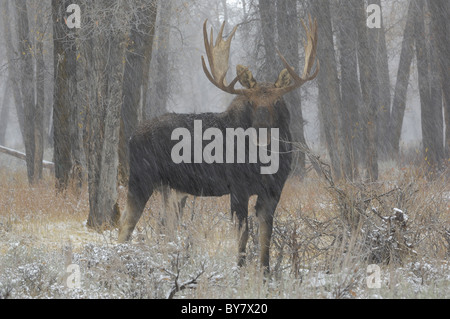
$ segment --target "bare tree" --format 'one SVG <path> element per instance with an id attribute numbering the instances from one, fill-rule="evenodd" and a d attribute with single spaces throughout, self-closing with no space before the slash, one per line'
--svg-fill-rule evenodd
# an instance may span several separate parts
<path id="1" fill-rule="evenodd" d="M 165 0 L 163 1 L 159 1 L 159 14 L 157 30 L 158 31 L 155 43 L 155 51 L 154 58 L 156 62 L 153 70 L 151 82 L 152 84 L 149 90 L 151 98 L 147 98 L 146 110 L 145 114 L 148 120 L 166 113 L 168 99 L 170 94 L 169 79 L 169 58 L 171 26 L 170 24 L 172 14 L 173 0 Z"/>
<path id="2" fill-rule="evenodd" d="M 144 108 L 149 79 L 150 60 L 151 60 L 155 28 L 155 23 L 157 11 L 157 0 L 147 2 L 138 2 L 137 10 L 132 13 L 131 28 L 125 60 L 125 67 L 123 85 L 123 104 L 121 110 L 122 117 L 121 122 L 121 127 L 119 155 L 120 170 L 121 180 L 126 181 L 128 177 L 128 141 L 134 131 L 142 120 L 143 108 Z"/>
<path id="3" fill-rule="evenodd" d="M 276 57 L 276 40 L 275 35 L 276 25 L 276 21 L 274 13 L 276 9 L 276 2 L 269 0 L 259 0 L 259 11 L 261 23 L 261 28 L 264 45 L 265 54 L 264 57 L 264 64 L 262 68 L 262 73 L 261 75 L 264 81 L 268 81 L 269 82 L 276 78 L 278 74 L 277 73 L 279 69 L 279 63 Z"/>
<path id="4" fill-rule="evenodd" d="M 429 37 L 425 29 L 425 2 L 418 0 L 414 0 L 414 4 L 416 13 L 415 28 L 415 36 L 416 52 L 419 80 L 419 88 L 421 104 L 421 119 L 422 125 L 423 147 L 424 158 L 431 168 L 438 168 L 443 158 L 443 131 L 442 108 L 442 97 L 440 97 L 440 101 L 436 101 L 431 94 L 432 73 L 430 75 L 430 65 L 432 61 L 430 57 L 426 39 Z"/>
<path id="5" fill-rule="evenodd" d="M 378 179 L 378 162 L 377 137 L 377 112 L 379 109 L 379 92 L 378 73 L 375 53 L 370 49 L 369 42 L 369 38 L 376 38 L 371 33 L 377 32 L 373 29 L 367 28 L 366 21 L 366 8 L 364 0 L 359 0 L 355 2 L 356 8 L 356 25 L 358 32 L 358 39 L 359 47 L 358 52 L 360 79 L 363 100 L 362 119 L 361 124 L 363 125 L 365 154 L 364 158 L 367 171 L 367 179 L 374 181 Z"/>
<path id="6" fill-rule="evenodd" d="M 299 35 L 300 25 L 300 21 L 297 10 L 297 0 L 277 0 L 276 3 L 278 42 L 278 47 L 281 52 L 285 52 L 286 59 L 293 65 L 297 66 L 300 64 L 299 47 L 299 43 L 300 39 Z M 291 115 L 291 125 L 290 125 L 293 141 L 303 144 L 307 144 L 304 133 L 304 120 L 302 112 L 302 103 L 300 91 L 295 91 L 286 96 L 286 102 Z M 293 168 L 298 170 L 301 177 L 305 172 L 305 154 L 299 151 L 293 161 Z"/>
<path id="7" fill-rule="evenodd" d="M 442 0 L 433 0 L 429 2 L 432 19 L 432 33 L 436 39 L 435 46 L 437 53 L 438 69 L 440 78 L 445 110 L 446 138 L 446 157 L 450 159 L 450 81 L 450 23 L 448 19 L 450 12 L 450 5 L 448 1 Z"/>
<path id="8" fill-rule="evenodd" d="M 346 177 L 350 180 L 354 180 L 358 175 L 358 147 L 359 137 L 361 133 L 359 114 L 359 106 L 362 101 L 360 86 L 358 78 L 358 66 L 357 53 L 358 43 L 357 39 L 355 0 L 341 0 L 339 16 L 340 17 L 338 38 L 339 42 L 341 73 L 341 89 L 342 103 L 341 120 L 344 150 L 344 161 L 343 166 Z"/>
<path id="9" fill-rule="evenodd" d="M 391 89 L 389 73 L 389 65 L 386 38 L 386 33 L 383 16 L 381 14 L 381 24 L 380 28 L 374 28 L 368 33 L 370 50 L 375 53 L 376 65 L 379 87 L 379 105 L 376 112 L 377 116 L 377 123 L 378 149 L 380 157 L 386 159 L 389 152 L 391 152 L 390 145 L 389 122 L 391 114 Z M 367 4 L 375 4 L 382 8 L 381 0 L 369 0 Z"/>
<path id="10" fill-rule="evenodd" d="M 34 114 L 34 132 L 33 132 L 35 148 L 34 161 L 34 171 L 36 176 L 35 179 L 42 179 L 44 148 L 44 125 L 45 89 L 45 80 L 44 78 L 45 66 L 43 49 L 44 45 L 44 37 L 45 33 L 44 28 L 44 10 L 43 6 L 36 6 L 35 11 L 36 9 L 35 20 L 36 35 L 35 44 L 35 57 L 36 61 L 35 72 L 36 92 L 36 96 Z"/>
<path id="11" fill-rule="evenodd" d="M 445 122 L 444 113 L 446 113 L 445 109 L 443 89 L 441 84 L 440 67 L 438 47 L 438 40 L 436 36 L 432 36 L 433 30 L 432 19 L 429 19 L 430 5 L 428 1 L 426 9 L 424 13 L 424 18 L 427 23 L 427 28 L 426 28 L 428 35 L 427 48 L 429 56 L 430 91 L 431 104 L 432 110 L 432 122 L 436 123 L 436 127 L 434 129 L 437 131 L 434 142 L 436 146 L 435 150 L 438 161 L 438 165 L 441 166 L 445 161 L 446 154 L 445 153 L 445 133 L 444 124 Z M 450 130 L 447 130 L 448 136 L 450 139 Z"/>
<path id="12" fill-rule="evenodd" d="M 9 105 L 10 97 L 8 90 L 10 86 L 9 81 L 6 81 L 4 85 L 2 102 L 0 105 L 0 145 L 5 145 L 6 131 L 8 123 L 10 109 Z"/>
<path id="13" fill-rule="evenodd" d="M 411 65 L 414 54 L 414 23 L 415 19 L 413 6 L 410 2 L 407 14 L 407 19 L 403 36 L 401 53 L 397 76 L 397 79 L 392 106 L 390 125 L 391 140 L 394 156 L 398 156 L 400 148 L 400 141 L 406 105 L 407 92 L 409 84 Z"/>
<path id="14" fill-rule="evenodd" d="M 318 77 L 319 95 L 319 109 L 320 119 L 323 125 L 328 152 L 332 167 L 333 173 L 337 179 L 343 178 L 342 162 L 343 150 L 340 119 L 340 113 L 342 109 L 339 81 L 337 71 L 337 64 L 335 54 L 335 48 L 333 38 L 333 31 L 331 17 L 330 4 L 329 0 L 322 1 L 311 1 L 312 10 L 312 15 L 317 18 L 318 24 L 318 59 L 321 65 L 321 71 Z"/>
<path id="15" fill-rule="evenodd" d="M 80 30 L 80 38 L 83 42 L 85 70 L 90 70 L 85 85 L 88 109 L 87 114 L 87 155 L 89 198 L 90 207 L 87 225 L 94 229 L 101 230 L 114 227 L 119 217 L 119 211 L 117 203 L 117 192 L 119 157 L 120 110 L 123 104 L 123 83 L 124 75 L 126 38 L 132 18 L 131 11 L 127 1 L 102 0 L 93 2 L 87 1 L 83 3 L 83 9 L 85 13 L 83 23 L 85 27 Z"/>
<path id="16" fill-rule="evenodd" d="M 18 62 L 17 51 L 14 45 L 15 38 L 13 36 L 15 33 L 12 32 L 11 23 L 12 25 L 11 18 L 13 17 L 12 12 L 15 12 L 10 9 L 10 1 L 2 1 L 2 9 L 4 13 L 2 18 L 3 24 L 3 31 L 5 42 L 5 46 L 8 65 L 8 75 L 10 80 L 14 101 L 15 106 L 21 134 L 23 141 L 25 137 L 25 122 L 23 104 L 20 87 L 19 76 L 19 66 Z"/>
<path id="17" fill-rule="evenodd" d="M 41 122 L 43 120 L 42 107 L 37 108 L 35 100 L 35 91 L 33 53 L 32 44 L 30 38 L 29 20 L 28 15 L 28 10 L 26 1 L 14 2 L 16 8 L 17 26 L 17 31 L 19 43 L 18 50 L 20 53 L 20 61 L 19 65 L 20 83 L 21 94 L 24 108 L 24 141 L 26 154 L 27 172 L 29 183 L 33 184 L 38 181 L 42 174 L 42 162 L 43 142 L 41 133 L 36 134 L 39 129 L 42 129 L 43 125 Z"/>
<path id="18" fill-rule="evenodd" d="M 72 101 L 70 91 L 74 89 L 73 76 L 77 74 L 74 68 L 74 44 L 73 39 L 70 39 L 67 25 L 65 24 L 66 12 L 69 1 L 52 0 L 53 37 L 54 49 L 54 94 L 53 117 L 53 136 L 56 185 L 57 189 L 64 190 L 68 185 L 70 171 L 72 167 L 71 154 L 71 143 L 68 142 L 71 138 L 69 127 L 70 127 L 71 113 Z"/>

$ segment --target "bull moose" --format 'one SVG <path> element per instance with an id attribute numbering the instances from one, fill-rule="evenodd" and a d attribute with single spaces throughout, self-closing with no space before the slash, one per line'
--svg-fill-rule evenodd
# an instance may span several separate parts
<path id="1" fill-rule="evenodd" d="M 134 133 L 129 142 L 129 159 L 130 171 L 126 209 L 120 218 L 119 227 L 119 242 L 125 242 L 129 240 L 148 200 L 154 191 L 163 186 L 196 196 L 219 196 L 230 195 L 232 217 L 236 218 L 236 226 L 238 241 L 238 266 L 244 265 L 246 257 L 246 247 L 248 239 L 248 205 L 250 196 L 257 195 L 256 212 L 259 224 L 260 262 L 265 271 L 269 273 L 269 251 L 275 210 L 291 168 L 291 152 L 290 115 L 283 96 L 317 77 L 320 67 L 318 62 L 314 73 L 310 74 L 316 60 L 317 38 L 317 22 L 309 17 L 309 29 L 302 21 L 307 37 L 305 48 L 305 65 L 302 78 L 297 74 L 279 51 L 278 53 L 285 67 L 275 83 L 258 83 L 248 68 L 238 65 L 236 78 L 228 85 L 226 81 L 231 41 L 237 29 L 236 25 L 227 40 L 223 39 L 224 22 L 214 46 L 212 29 L 209 41 L 206 20 L 203 27 L 204 40 L 210 72 L 202 55 L 203 70 L 211 83 L 221 90 L 237 96 L 224 113 L 180 114 L 167 114 L 143 123 Z M 255 141 L 260 147 L 264 147 L 270 152 L 275 151 L 272 147 L 273 142 L 277 142 L 278 148 L 277 153 L 279 164 L 274 174 L 261 174 L 263 164 L 260 160 L 251 163 L 248 156 L 242 161 L 236 163 L 224 162 L 196 162 L 192 155 L 192 161 L 174 162 L 172 154 L 177 141 L 173 140 L 173 132 L 180 127 L 194 135 L 195 123 L 201 121 L 203 128 L 212 128 L 226 135 L 227 130 L 231 128 L 246 130 L 251 129 L 278 129 L 277 140 L 267 134 L 267 143 L 260 139 Z M 252 143 L 249 134 L 245 140 L 248 144 Z M 243 87 L 239 89 L 235 88 L 238 81 Z M 227 142 L 222 138 L 224 149 Z"/>

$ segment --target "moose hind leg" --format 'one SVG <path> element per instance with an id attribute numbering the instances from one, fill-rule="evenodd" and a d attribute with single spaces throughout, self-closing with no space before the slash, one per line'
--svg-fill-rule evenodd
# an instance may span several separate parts
<path id="1" fill-rule="evenodd" d="M 249 198 L 242 196 L 239 198 L 232 194 L 231 197 L 231 207 L 232 215 L 236 217 L 236 229 L 238 241 L 238 266 L 241 267 L 245 265 L 246 259 L 246 248 L 249 236 L 248 223 L 248 202 Z"/>
<path id="2" fill-rule="evenodd" d="M 276 207 L 278 203 L 278 200 L 266 198 L 261 198 L 259 195 L 256 206 L 256 214 L 258 218 L 259 224 L 259 232 L 260 254 L 260 259 L 261 265 L 264 270 L 265 274 L 269 274 L 270 270 L 270 245 L 273 229 L 273 222 L 274 214 Z"/>

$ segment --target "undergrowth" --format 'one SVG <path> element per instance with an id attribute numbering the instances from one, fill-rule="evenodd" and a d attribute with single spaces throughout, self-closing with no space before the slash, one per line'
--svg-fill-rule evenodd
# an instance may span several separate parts
<path id="1" fill-rule="evenodd" d="M 277 209 L 271 249 L 271 277 L 266 281 L 258 265 L 258 223 L 254 213 L 255 197 L 250 200 L 250 233 L 247 265 L 241 269 L 236 266 L 237 247 L 234 228 L 229 211 L 229 198 L 199 198 L 189 197 L 180 219 L 165 217 L 161 224 L 163 208 L 161 196 L 156 193 L 149 202 L 133 236 L 133 243 L 124 245 L 117 245 L 117 231 L 108 231 L 100 234 L 90 231 L 85 225 L 89 209 L 87 189 L 56 194 L 53 178 L 47 174 L 39 185 L 28 187 L 25 171 L 12 172 L 0 168 L 0 298 L 274 298 L 391 298 L 450 297 L 450 274 L 448 261 L 450 253 L 450 186 L 444 174 L 428 181 L 416 167 L 403 170 L 386 170 L 378 183 L 340 183 L 327 179 L 327 169 L 318 161 L 315 172 L 310 172 L 304 181 L 293 178 L 288 181 Z M 376 289 L 367 288 L 368 268 L 372 264 L 379 266 L 381 287 Z M 69 288 L 67 267 L 71 264 L 79 265 L 81 282 L 79 287 Z M 120 188 L 119 203 L 123 208 L 126 189 Z"/>

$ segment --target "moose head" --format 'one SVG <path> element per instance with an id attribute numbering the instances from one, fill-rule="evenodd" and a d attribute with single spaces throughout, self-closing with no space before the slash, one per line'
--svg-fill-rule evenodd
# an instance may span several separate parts
<path id="1" fill-rule="evenodd" d="M 311 76 L 311 71 L 315 61 L 317 45 L 317 21 L 312 21 L 310 16 L 309 20 L 310 30 L 302 22 L 308 40 L 305 49 L 305 65 L 302 78 L 297 74 L 278 50 L 278 53 L 285 67 L 279 75 L 276 83 L 265 83 L 257 82 L 248 68 L 241 65 L 237 65 L 236 70 L 237 76 L 228 86 L 225 79 L 229 68 L 229 59 L 231 42 L 239 26 L 235 26 L 226 42 L 223 38 L 223 34 L 225 23 L 223 23 L 218 35 L 215 45 L 212 30 L 208 41 L 207 24 L 207 19 L 203 27 L 204 42 L 207 56 L 211 71 L 208 70 L 204 57 L 202 55 L 202 64 L 204 72 L 211 83 L 221 90 L 230 94 L 241 96 L 251 107 L 252 128 L 268 128 L 274 126 L 274 117 L 276 105 L 282 98 L 286 94 L 300 87 L 307 82 L 316 78 L 320 69 L 320 65 L 318 61 L 316 70 Z M 235 88 L 238 81 L 244 88 L 240 89 Z M 270 143 L 270 136 L 268 136 L 268 143 Z"/>

